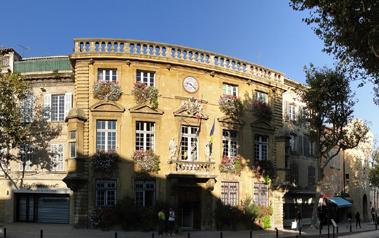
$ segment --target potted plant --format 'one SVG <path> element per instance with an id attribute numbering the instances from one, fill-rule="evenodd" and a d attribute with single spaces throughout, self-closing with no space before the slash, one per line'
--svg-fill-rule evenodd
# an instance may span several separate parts
<path id="1" fill-rule="evenodd" d="M 152 107 L 154 109 L 158 108 L 158 97 L 159 93 L 158 89 L 152 86 L 147 86 L 145 83 L 137 82 L 134 85 L 132 92 L 135 98 L 137 104 L 142 104 L 149 103 Z"/>
<path id="2" fill-rule="evenodd" d="M 134 162 L 138 165 L 141 170 L 145 172 L 158 172 L 160 169 L 159 165 L 160 161 L 159 160 L 159 156 L 155 154 L 152 150 L 142 151 L 144 150 L 136 150 L 133 155 L 132 157 Z"/>
<path id="3" fill-rule="evenodd" d="M 267 121 L 271 121 L 272 117 L 272 110 L 270 106 L 267 103 L 259 101 L 255 101 L 253 104 L 253 109 L 252 107 L 253 113 L 253 115 L 257 118 Z"/>
<path id="4" fill-rule="evenodd" d="M 94 97 L 94 98 L 102 100 L 116 101 L 121 97 L 122 93 L 121 89 L 118 83 L 117 82 L 109 81 L 97 81 L 94 85 L 93 89 Z"/>
<path id="5" fill-rule="evenodd" d="M 92 156 L 92 165 L 95 171 L 104 172 L 111 172 L 116 168 L 117 162 L 119 159 L 118 153 L 112 152 L 99 151 Z"/>
<path id="6" fill-rule="evenodd" d="M 237 155 L 238 156 L 230 156 L 232 157 L 225 156 L 223 157 L 220 165 L 219 168 L 221 172 L 228 173 L 240 174 L 242 169 L 241 157 Z"/>
<path id="7" fill-rule="evenodd" d="M 269 160 L 262 160 L 258 161 L 255 161 L 253 166 L 255 169 L 255 173 L 260 176 L 264 178 L 266 184 L 267 184 L 272 180 L 276 178 L 276 171 L 273 163 Z"/>
<path id="8" fill-rule="evenodd" d="M 230 95 L 222 95 L 219 100 L 219 107 L 222 112 L 228 116 L 233 119 L 237 119 L 242 115 L 243 109 L 243 105 L 241 101 L 238 97 Z"/>

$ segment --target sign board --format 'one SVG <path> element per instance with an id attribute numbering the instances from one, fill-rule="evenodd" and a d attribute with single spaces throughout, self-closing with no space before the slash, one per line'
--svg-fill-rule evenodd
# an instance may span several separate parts
<path id="1" fill-rule="evenodd" d="M 335 219 L 331 219 L 331 222 L 334 227 L 338 227 L 338 226 L 334 220 Z"/>

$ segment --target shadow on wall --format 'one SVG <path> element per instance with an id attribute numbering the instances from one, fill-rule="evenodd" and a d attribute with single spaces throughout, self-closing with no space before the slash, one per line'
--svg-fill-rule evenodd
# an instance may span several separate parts
<path id="1" fill-rule="evenodd" d="M 265 228 L 270 227 L 270 216 L 273 211 L 269 208 L 256 205 L 250 200 L 238 201 L 238 188 L 230 186 L 228 190 L 229 201 L 234 201 L 236 206 L 223 205 L 220 199 L 212 194 L 216 180 L 213 174 L 206 176 L 197 176 L 195 171 L 193 174 L 185 173 L 176 173 L 174 169 L 169 172 L 165 178 L 157 175 L 161 164 L 159 157 L 152 152 L 137 151 L 132 158 L 120 158 L 116 153 L 96 153 L 89 159 L 79 155 L 75 160 L 70 161 L 72 170 L 63 181 L 74 191 L 74 224 L 78 227 L 94 227 L 104 229 L 108 229 L 115 226 L 120 226 L 126 230 L 151 230 L 156 229 L 158 221 L 158 211 L 163 210 L 168 215 L 169 208 L 173 208 L 176 213 L 176 224 L 178 228 L 195 230 L 206 229 L 237 229 L 241 228 L 250 229 L 260 229 L 256 222 Z M 170 166 L 178 166 L 174 160 Z"/>

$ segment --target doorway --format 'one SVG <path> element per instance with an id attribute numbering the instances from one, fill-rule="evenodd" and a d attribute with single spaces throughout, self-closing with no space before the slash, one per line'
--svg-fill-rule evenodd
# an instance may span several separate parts
<path id="1" fill-rule="evenodd" d="M 367 207 L 368 205 L 367 198 L 366 194 L 363 195 L 362 204 L 362 210 L 363 220 L 366 221 L 368 220 L 368 210 L 367 212 L 368 207 Z"/>

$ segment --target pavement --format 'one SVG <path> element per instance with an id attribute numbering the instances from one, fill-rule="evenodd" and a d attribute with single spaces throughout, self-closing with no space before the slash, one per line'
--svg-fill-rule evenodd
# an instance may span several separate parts
<path id="1" fill-rule="evenodd" d="M 4 225 L 7 238 L 41 238 L 41 230 L 43 230 L 42 238 L 130 238 L 159 238 L 157 232 L 134 232 L 118 230 L 104 231 L 93 229 L 79 229 L 75 228 L 71 225 L 45 224 L 26 223 L 12 223 Z M 250 231 L 245 230 L 243 231 L 223 231 L 222 233 L 219 231 L 200 231 L 182 232 L 175 235 L 175 237 L 182 238 L 250 238 Z M 366 236 L 360 236 L 362 232 L 364 232 L 371 235 L 366 237 L 379 237 L 379 230 L 375 231 L 375 226 L 371 223 L 362 223 L 362 228 L 355 229 L 355 226 L 352 227 L 352 234 L 349 230 L 349 224 L 339 224 L 339 237 L 343 236 L 350 237 L 364 237 Z M 273 228 L 272 230 L 260 231 L 253 231 L 252 236 L 254 238 L 276 238 L 276 232 Z M 306 227 L 302 230 L 301 237 L 320 237 L 318 230 L 310 227 Z M 278 237 L 286 237 L 286 238 L 300 236 L 298 231 L 284 229 L 278 231 Z M 323 237 L 327 237 L 328 232 L 326 226 L 322 231 Z M 332 229 L 330 226 L 330 237 L 332 237 Z M 168 235 L 163 235 L 162 238 L 168 238 Z"/>

